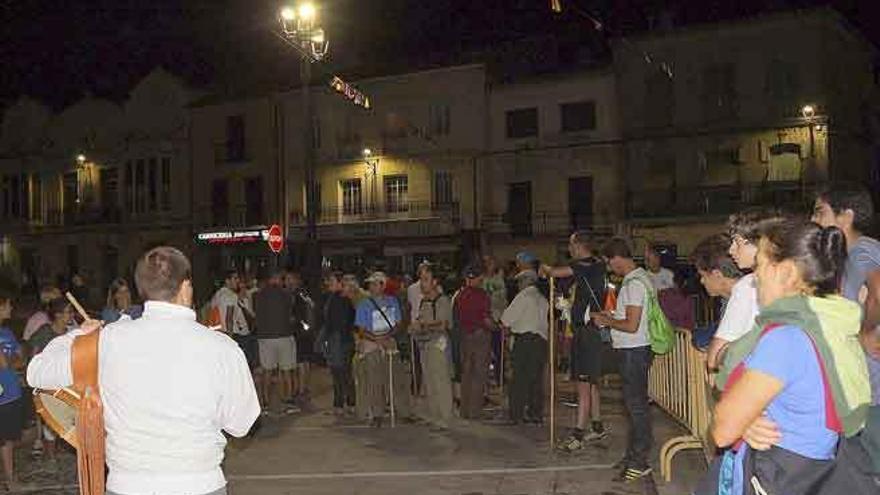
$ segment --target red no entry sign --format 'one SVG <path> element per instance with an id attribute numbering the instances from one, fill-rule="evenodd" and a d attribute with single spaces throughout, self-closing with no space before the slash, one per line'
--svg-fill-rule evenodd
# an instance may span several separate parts
<path id="1" fill-rule="evenodd" d="M 280 225 L 274 224 L 269 227 L 267 242 L 272 252 L 276 253 L 280 253 L 283 248 L 284 242 L 283 234 Z"/>

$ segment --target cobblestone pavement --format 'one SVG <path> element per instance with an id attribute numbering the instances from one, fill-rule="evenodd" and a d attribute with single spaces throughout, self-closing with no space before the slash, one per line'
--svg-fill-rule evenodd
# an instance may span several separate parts
<path id="1" fill-rule="evenodd" d="M 457 422 L 444 432 L 421 424 L 401 424 L 394 428 L 369 428 L 355 421 L 340 421 L 326 411 L 329 401 L 327 393 L 318 393 L 313 409 L 294 416 L 272 416 L 261 421 L 261 425 L 251 437 L 230 441 L 224 468 L 230 481 L 229 495 L 333 494 L 376 495 L 417 493 L 421 495 L 528 495 L 561 494 L 632 495 L 658 493 L 662 495 L 687 493 L 705 470 L 705 463 L 700 455 L 691 451 L 676 456 L 674 481 L 668 484 L 660 481 L 658 460 L 654 459 L 656 482 L 627 485 L 610 481 L 614 474 L 611 465 L 621 457 L 624 449 L 626 427 L 618 390 L 603 390 L 603 414 L 610 431 L 609 438 L 574 455 L 558 454 L 550 451 L 547 427 L 505 426 L 491 422 Z M 76 494 L 75 458 L 69 450 L 60 454 L 58 471 L 48 472 L 44 462 L 31 459 L 29 449 L 21 448 L 16 451 L 22 479 L 35 484 L 24 493 Z M 654 409 L 655 453 L 664 441 L 683 433 L 663 412 Z M 575 410 L 559 405 L 559 435 L 571 421 Z M 326 378 L 317 374 L 315 382 L 323 382 Z"/>

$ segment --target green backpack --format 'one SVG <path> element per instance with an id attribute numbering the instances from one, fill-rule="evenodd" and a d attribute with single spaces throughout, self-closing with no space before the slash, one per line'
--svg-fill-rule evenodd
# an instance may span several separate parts
<path id="1" fill-rule="evenodd" d="M 653 285 L 639 278 L 632 278 L 631 280 L 637 281 L 645 287 L 646 291 L 646 300 L 644 308 L 643 306 L 642 318 L 647 318 L 648 325 L 647 330 L 648 336 L 652 351 L 656 354 L 665 354 L 669 352 L 673 349 L 675 342 L 675 327 L 668 319 L 660 306 L 656 293 L 653 289 Z"/>

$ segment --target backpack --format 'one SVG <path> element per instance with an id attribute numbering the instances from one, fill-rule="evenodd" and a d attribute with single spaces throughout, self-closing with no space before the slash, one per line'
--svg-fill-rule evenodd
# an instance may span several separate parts
<path id="1" fill-rule="evenodd" d="M 642 318 L 647 318 L 647 332 L 652 352 L 656 354 L 665 354 L 671 351 L 675 343 L 675 327 L 668 319 L 660 306 L 657 296 L 651 285 L 643 280 L 638 278 L 634 278 L 630 280 L 638 281 L 645 287 L 646 291 L 645 303 L 642 312 Z"/>

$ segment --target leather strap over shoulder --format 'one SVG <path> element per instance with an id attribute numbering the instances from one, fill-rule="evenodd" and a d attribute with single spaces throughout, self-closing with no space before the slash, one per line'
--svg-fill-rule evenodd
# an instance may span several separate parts
<path id="1" fill-rule="evenodd" d="M 94 391 L 98 389 L 98 353 L 100 337 L 100 329 L 94 332 L 76 337 L 72 346 L 71 361 L 74 389 L 82 394 L 88 386 Z"/>

